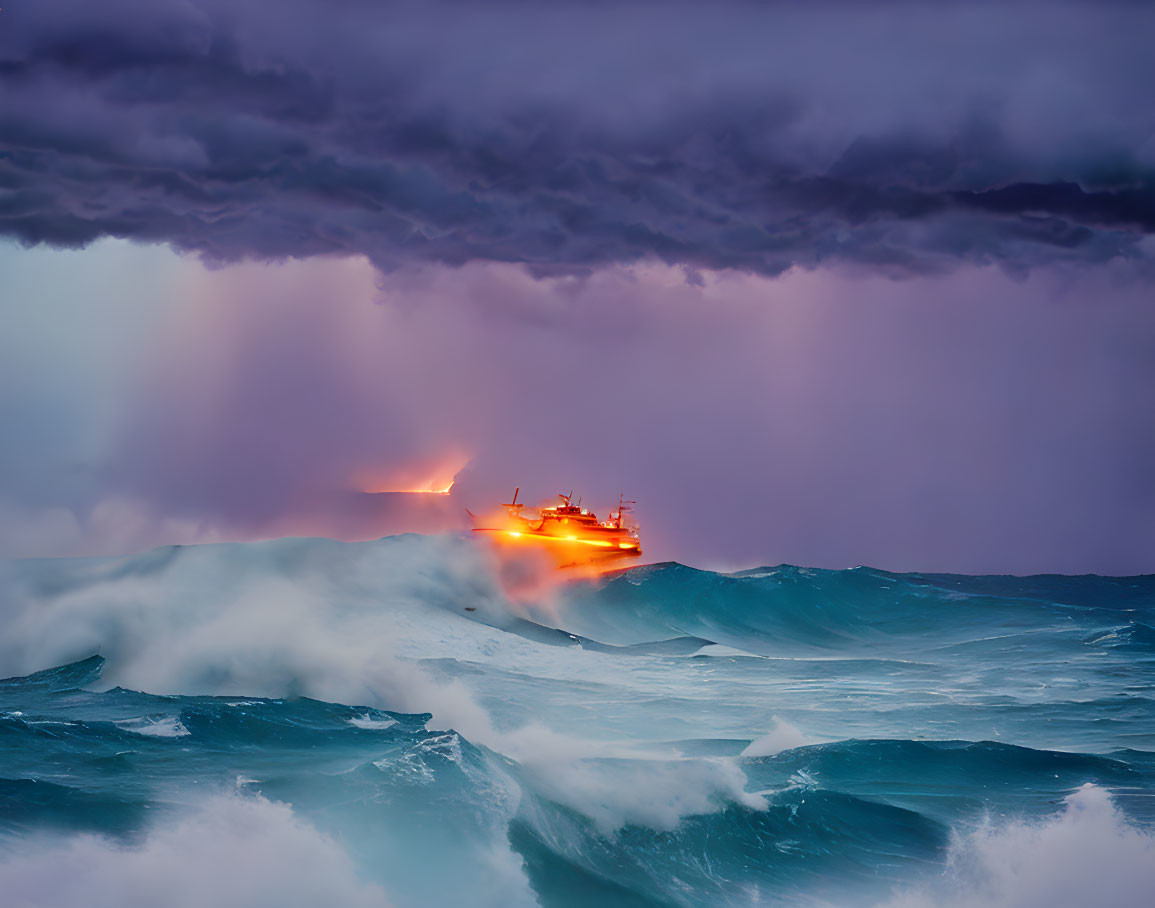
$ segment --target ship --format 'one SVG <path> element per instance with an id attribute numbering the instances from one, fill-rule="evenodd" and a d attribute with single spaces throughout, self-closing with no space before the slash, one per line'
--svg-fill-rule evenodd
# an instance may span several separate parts
<path id="1" fill-rule="evenodd" d="M 521 487 L 517 487 L 510 503 L 502 503 L 506 513 L 491 526 L 475 526 L 473 532 L 490 535 L 497 542 L 503 544 L 540 546 L 549 549 L 561 566 L 638 557 L 642 554 L 638 527 L 625 519 L 635 502 L 626 500 L 620 495 L 617 508 L 602 522 L 595 513 L 573 502 L 573 494 L 558 494 L 560 504 L 538 508 L 536 517 L 523 515 L 524 504 L 518 502 Z"/>

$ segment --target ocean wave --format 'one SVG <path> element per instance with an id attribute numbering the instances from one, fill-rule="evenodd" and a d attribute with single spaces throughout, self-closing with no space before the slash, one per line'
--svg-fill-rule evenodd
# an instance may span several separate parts
<path id="1" fill-rule="evenodd" d="M 102 692 L 22 690 L 14 678 L 5 689 L 26 702 L 33 716 L 48 712 L 88 717 L 47 738 L 21 717 L 12 719 L 1 756 L 8 765 L 19 752 L 31 777 L 0 783 L 9 830 L 88 830 L 110 835 L 149 855 L 150 838 L 185 820 L 156 818 L 147 799 L 101 795 L 114 768 L 98 761 L 121 760 L 117 773 L 163 785 L 162 802 L 200 804 L 191 791 L 198 784 L 222 790 L 242 777 L 245 791 L 303 807 L 333 833 L 358 831 L 351 858 L 359 867 L 381 862 L 380 848 L 395 856 L 375 881 L 402 899 L 459 897 L 500 869 L 508 891 L 558 906 L 609 897 L 687 906 L 739 902 L 752 893 L 760 899 L 820 900 L 835 904 L 859 903 L 871 893 L 881 900 L 891 888 L 951 860 L 951 832 L 989 811 L 991 795 L 1020 814 L 1035 814 L 1043 824 L 1054 800 L 1093 777 L 1098 785 L 1149 791 L 1155 760 L 1144 754 L 1105 756 L 1038 751 L 988 742 L 836 741 L 819 745 L 797 741 L 802 733 L 779 720 L 767 740 L 754 740 L 741 758 L 665 759 L 590 757 L 565 761 L 565 773 L 542 775 L 533 764 L 510 761 L 452 732 L 429 731 L 427 714 L 393 714 L 307 699 L 252 699 L 239 708 L 232 698 L 169 697 L 189 733 L 178 740 L 140 735 L 132 752 L 122 752 L 126 731 L 101 717 L 144 695 L 119 688 Z M 426 861 L 455 864 L 455 874 L 438 884 L 408 876 L 397 863 L 420 847 Z M 77 856 L 67 849 L 48 852 L 65 866 Z M 430 836 L 415 836 L 413 824 L 431 823 Z M 568 742 L 548 737 L 539 746 L 564 748 Z M 79 775 L 92 790 L 62 783 Z M 446 841 L 440 827 L 457 830 L 457 841 Z M 762 789 L 746 795 L 746 781 Z M 172 763 L 176 745 L 183 760 Z M 90 852 L 111 846 L 87 844 Z"/>
<path id="2" fill-rule="evenodd" d="M 1080 622 L 1115 619 L 1119 610 L 1155 612 L 1155 576 L 1134 578 L 972 578 L 953 575 L 894 574 L 866 568 L 844 571 L 807 570 L 787 565 L 723 575 L 671 563 L 642 568 L 615 575 L 592 591 L 577 590 L 565 615 L 567 629 L 607 642 L 630 645 L 661 635 L 690 635 L 752 653 L 785 654 L 901 646 L 911 650 L 913 639 L 932 632 L 935 644 L 959 644 L 990 636 L 993 628 L 1011 635 L 1068 629 L 1074 614 Z"/>
<path id="3" fill-rule="evenodd" d="M 966 578 L 776 567 L 731 575 L 661 564 L 565 585 L 536 601 L 510 602 L 482 552 L 462 538 L 401 537 L 354 545 L 312 539 L 174 549 L 129 558 L 0 564 L 0 675 L 0 743 L 0 860 L 11 874 L 15 855 L 55 854 L 63 862 L 113 849 L 144 855 L 205 809 L 230 812 L 212 799 L 239 791 L 245 809 L 340 846 L 342 887 L 402 904 L 446 904 L 492 893 L 491 904 L 744 904 L 774 901 L 849 904 L 988 893 L 1007 881 L 997 868 L 983 869 L 976 829 L 1008 848 L 1079 809 L 1071 793 L 1103 791 L 1116 823 L 1155 824 L 1155 668 L 1145 650 L 1155 587 L 1149 578 L 1078 578 L 1068 590 L 1059 578 Z M 941 875 L 964 864 L 975 870 L 973 891 Z M 1129 862 L 1141 852 L 1123 832 Z M 126 879 L 139 871 L 126 856 Z"/>
<path id="4" fill-rule="evenodd" d="M 786 750 L 764 758 L 748 759 L 744 765 L 752 784 L 767 788 L 788 787 L 802 774 L 815 785 L 910 808 L 948 825 L 979 813 L 996 797 L 1002 810 L 1044 814 L 1058 798 L 1088 782 L 1113 788 L 1139 787 L 1144 790 L 1155 790 L 1155 777 L 1150 766 L 1118 757 L 1040 750 L 995 742 L 941 741 L 845 740 Z"/>

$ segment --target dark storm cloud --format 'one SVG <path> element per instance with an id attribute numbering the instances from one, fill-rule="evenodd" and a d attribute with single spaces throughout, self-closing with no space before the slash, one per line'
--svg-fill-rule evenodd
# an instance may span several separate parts
<path id="1" fill-rule="evenodd" d="M 1002 263 L 1014 270 L 1052 261 L 1144 257 L 1142 238 L 1155 230 L 1155 56 L 1148 51 L 1155 13 L 1142 5 L 992 4 L 917 6 L 682 4 L 403 4 L 141 0 L 94 4 L 57 1 L 4 8 L 0 40 L 0 231 L 26 242 L 78 247 L 104 235 L 169 242 L 218 260 L 362 252 L 385 268 L 416 258 L 451 263 L 480 260 L 524 262 L 548 272 L 653 256 L 699 268 L 732 267 L 766 273 L 833 260 L 866 263 L 898 273 L 948 269 L 961 260 Z"/>

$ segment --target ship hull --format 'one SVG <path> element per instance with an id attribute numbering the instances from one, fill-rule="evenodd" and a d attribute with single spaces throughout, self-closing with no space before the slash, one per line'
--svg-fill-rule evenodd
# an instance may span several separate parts
<path id="1" fill-rule="evenodd" d="M 587 534 L 581 536 L 532 529 L 516 530 L 501 528 L 480 527 L 472 530 L 501 548 L 516 551 L 536 550 L 542 552 L 558 567 L 563 567 L 586 564 L 618 563 L 638 558 L 642 553 L 637 539 L 625 533 Z"/>

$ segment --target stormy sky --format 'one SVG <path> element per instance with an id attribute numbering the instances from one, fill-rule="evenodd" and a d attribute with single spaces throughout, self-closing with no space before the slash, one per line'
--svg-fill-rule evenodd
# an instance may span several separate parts
<path id="1" fill-rule="evenodd" d="M 438 3 L 56 1 L 4 6 L 0 25 L 0 551 L 24 555 L 133 550 L 163 543 L 310 533 L 355 537 L 457 526 L 464 507 L 481 507 L 521 485 L 534 500 L 573 486 L 601 510 L 622 491 L 637 499 L 648 555 L 716 567 L 776 563 L 984 572 L 1155 571 L 1155 114 L 1155 11 L 1148 4 Z M 432 498 L 388 491 L 449 482 L 457 474 L 452 495 Z"/>

